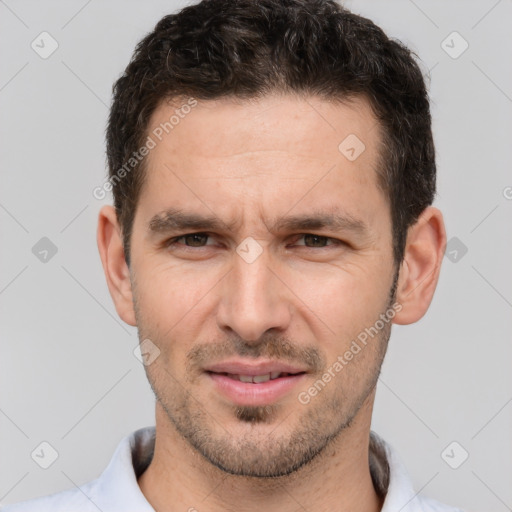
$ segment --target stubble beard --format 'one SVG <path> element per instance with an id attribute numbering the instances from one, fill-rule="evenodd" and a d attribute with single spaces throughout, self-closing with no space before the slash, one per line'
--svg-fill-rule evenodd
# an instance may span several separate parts
<path id="1" fill-rule="evenodd" d="M 191 381 L 181 383 L 164 368 L 155 363 L 145 368 L 151 387 L 171 426 L 194 449 L 211 464 L 224 472 L 234 475 L 269 479 L 290 475 L 313 461 L 345 430 L 350 427 L 358 413 L 375 389 L 391 332 L 390 321 L 370 343 L 376 346 L 365 346 L 363 353 L 369 348 L 372 352 L 352 375 L 357 375 L 357 380 L 340 385 L 346 368 L 309 404 L 303 405 L 295 398 L 299 414 L 284 412 L 282 403 L 263 406 L 231 406 L 230 420 L 236 419 L 236 432 L 229 431 L 216 411 L 210 411 L 199 402 L 188 389 Z M 259 346 L 258 355 L 270 355 L 266 352 L 280 352 L 278 338 Z M 137 315 L 140 339 L 152 338 Z M 229 354 L 246 355 L 255 349 L 238 343 L 245 348 Z M 394 301 L 396 282 L 396 277 L 390 294 L 389 309 Z M 320 357 L 323 367 L 315 374 L 319 379 L 326 369 L 325 361 Z M 289 419 L 290 415 L 296 416 L 291 427 Z M 352 394 L 355 388 L 358 394 Z"/>

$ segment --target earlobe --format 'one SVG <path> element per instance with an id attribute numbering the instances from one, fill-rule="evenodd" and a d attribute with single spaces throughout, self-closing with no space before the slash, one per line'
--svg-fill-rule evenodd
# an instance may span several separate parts
<path id="1" fill-rule="evenodd" d="M 440 273 L 441 265 L 446 245 L 446 236 L 443 218 L 441 213 L 437 208 L 429 207 L 423 211 L 416 223 L 409 228 L 403 261 L 401 265 L 396 295 L 396 301 L 402 305 L 402 310 L 394 317 L 394 323 L 401 324 L 411 324 L 422 318 L 430 306 Z"/>
<path id="2" fill-rule="evenodd" d="M 98 218 L 97 241 L 99 251 L 108 287 L 118 313 L 122 320 L 128 324 L 134 326 L 136 325 L 130 276 L 130 271 L 126 262 L 122 240 L 121 229 L 119 225 L 114 207 L 110 206 L 104 206 L 100 211 Z"/>

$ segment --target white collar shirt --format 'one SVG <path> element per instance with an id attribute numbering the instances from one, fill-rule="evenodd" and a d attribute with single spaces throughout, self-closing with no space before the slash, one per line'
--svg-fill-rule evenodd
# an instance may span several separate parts
<path id="1" fill-rule="evenodd" d="M 141 491 L 137 479 L 149 464 L 153 455 L 155 438 L 155 427 L 147 427 L 136 431 L 122 440 L 118 446 L 108 466 L 98 478 L 83 485 L 47 496 L 33 499 L 3 507 L 1 512 L 155 512 Z M 372 436 L 383 448 L 387 461 L 379 461 L 389 465 L 389 475 L 382 512 L 463 512 L 460 510 L 421 496 L 414 491 L 404 466 L 391 446 L 379 438 L 372 431 Z"/>

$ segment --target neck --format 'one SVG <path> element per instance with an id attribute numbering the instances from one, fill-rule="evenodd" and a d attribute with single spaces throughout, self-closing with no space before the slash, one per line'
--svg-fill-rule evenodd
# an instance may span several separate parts
<path id="1" fill-rule="evenodd" d="M 369 440 L 371 413 L 374 397 L 370 396 L 352 424 L 335 439 L 312 461 L 290 475 L 274 478 L 243 477 L 227 473 L 214 466 L 191 447 L 176 431 L 159 405 L 156 412 L 156 438 L 154 455 L 151 464 L 140 477 L 138 483 L 147 500 L 157 512 L 180 510 L 203 512 L 218 512 L 222 511 L 253 512 L 269 511 L 290 512 L 300 509 L 313 510 L 334 510 L 342 512 L 379 512 L 382 506 L 382 500 L 375 491 L 369 469 Z"/>

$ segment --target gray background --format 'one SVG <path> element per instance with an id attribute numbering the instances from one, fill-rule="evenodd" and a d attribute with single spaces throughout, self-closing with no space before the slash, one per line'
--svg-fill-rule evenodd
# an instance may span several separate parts
<path id="1" fill-rule="evenodd" d="M 26 1 L 0 0 L 0 85 L 1 257 L 0 290 L 2 356 L 0 364 L 0 501 L 5 504 L 79 485 L 97 476 L 104 469 L 120 439 L 139 427 L 153 424 L 154 400 L 141 365 L 132 353 L 137 341 L 136 331 L 117 318 L 105 283 L 95 239 L 97 213 L 102 203 L 92 197 L 93 188 L 102 184 L 105 174 L 104 131 L 112 84 L 126 65 L 136 44 L 162 16 L 185 4 L 172 1 Z M 411 473 L 416 490 L 471 511 L 512 511 L 512 385 L 510 332 L 512 325 L 512 238 L 509 231 L 512 207 L 512 150 L 511 1 L 354 0 L 345 3 L 356 12 L 367 16 L 419 53 L 425 73 L 431 72 L 431 93 L 439 172 L 439 193 L 436 205 L 444 211 L 452 254 L 445 259 L 437 294 L 427 316 L 414 326 L 395 327 L 377 395 L 373 428 L 397 448 Z M 42 31 L 48 31 L 60 46 L 48 59 L 42 59 L 30 46 Z M 59 456 L 45 471 L 30 456 L 43 440 L 53 445 Z M 31 250 L 42 237 L 48 237 L 59 251 L 42 262 Z M 470 47 L 459 56 L 465 41 L 451 32 L 457 31 Z M 456 469 L 461 462 L 466 450 L 470 457 Z"/>

